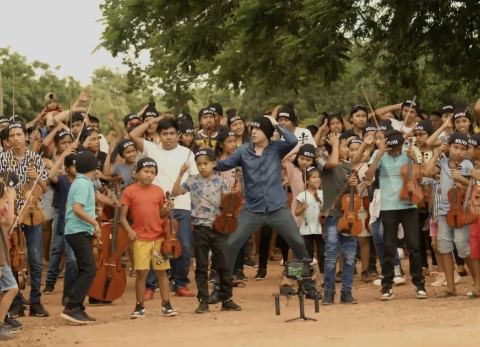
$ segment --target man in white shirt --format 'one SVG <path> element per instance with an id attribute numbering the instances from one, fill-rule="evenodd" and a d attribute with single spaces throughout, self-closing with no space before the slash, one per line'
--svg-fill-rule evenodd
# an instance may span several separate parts
<path id="1" fill-rule="evenodd" d="M 175 119 L 168 117 L 154 117 L 134 129 L 130 134 L 131 139 L 135 144 L 136 148 L 145 155 L 155 160 L 158 166 L 158 173 L 153 183 L 161 187 L 165 192 L 170 192 L 183 164 L 188 161 L 189 163 L 189 169 L 182 179 L 182 183 L 191 175 L 197 175 L 198 171 L 194 160 L 194 156 L 189 149 L 178 144 L 178 124 Z M 189 193 L 175 197 L 173 214 L 179 225 L 178 239 L 180 240 L 183 251 L 181 257 L 172 261 L 171 275 L 175 282 L 174 288 L 177 296 L 186 296 L 193 297 L 194 295 L 188 288 L 189 281 L 188 277 L 191 252 L 191 209 L 190 194 Z M 157 130 L 160 135 L 160 143 L 158 144 L 148 141 L 143 138 L 146 129 L 154 124 L 158 124 Z M 148 299 L 153 298 L 152 283 L 155 277 L 148 276 L 147 287 L 145 294 Z"/>
<path id="2" fill-rule="evenodd" d="M 309 129 L 298 127 L 298 119 L 292 104 L 286 104 L 280 108 L 278 114 L 277 119 L 280 125 L 285 127 L 295 135 L 299 141 L 297 147 L 298 147 L 304 144 L 312 144 L 316 149 L 317 145 Z"/>

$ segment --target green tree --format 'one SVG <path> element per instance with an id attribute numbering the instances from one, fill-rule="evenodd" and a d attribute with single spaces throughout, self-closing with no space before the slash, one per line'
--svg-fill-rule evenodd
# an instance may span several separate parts
<path id="1" fill-rule="evenodd" d="M 4 113 L 6 115 L 12 115 L 12 111 L 28 120 L 41 111 L 44 106 L 44 95 L 48 92 L 52 91 L 56 94 L 59 102 L 64 108 L 68 108 L 70 96 L 73 104 L 74 98 L 80 93 L 80 83 L 71 77 L 63 78 L 58 77 L 48 64 L 37 61 L 29 63 L 26 57 L 16 52 L 11 52 L 9 48 L 0 48 L 0 67 L 2 74 Z"/>
<path id="2" fill-rule="evenodd" d="M 466 92 L 477 92 L 480 81 L 474 78 L 480 71 L 480 48 L 479 33 L 480 3 L 475 0 L 458 1 L 440 0 L 338 0 L 240 0 L 232 1 L 210 0 L 201 1 L 189 0 L 170 1 L 166 0 L 106 0 L 102 6 L 105 25 L 102 44 L 115 56 L 121 55 L 129 65 L 133 74 L 140 78 L 151 78 L 164 92 L 169 107 L 180 108 L 196 94 L 195 90 L 205 83 L 211 88 L 238 92 L 240 90 L 269 99 L 281 95 L 304 100 L 311 110 L 316 103 L 305 94 L 314 86 L 317 91 L 325 89 L 349 74 L 348 65 L 353 58 L 362 65 L 353 88 L 359 91 L 359 81 L 368 86 L 376 100 L 386 103 L 395 102 L 415 95 L 429 107 L 437 107 L 444 100 L 463 98 Z M 150 55 L 150 64 L 144 68 L 138 64 L 138 56 L 145 52 Z M 343 96 L 335 100 L 350 100 Z"/>

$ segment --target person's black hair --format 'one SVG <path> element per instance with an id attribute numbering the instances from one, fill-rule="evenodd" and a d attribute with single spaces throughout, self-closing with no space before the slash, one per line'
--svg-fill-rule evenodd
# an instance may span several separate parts
<path id="1" fill-rule="evenodd" d="M 91 123 L 93 123 L 100 124 L 100 120 L 95 116 L 91 115 L 89 115 L 89 119 Z"/>
<path id="2" fill-rule="evenodd" d="M 317 133 L 319 128 L 315 125 L 308 125 L 306 128 L 310 131 L 313 137 L 315 137 L 316 133 Z"/>
<path id="3" fill-rule="evenodd" d="M 173 118 L 167 117 L 159 121 L 157 129 L 158 134 L 159 132 L 160 134 L 162 130 L 166 130 L 170 128 L 174 128 L 176 131 L 177 132 L 179 131 L 178 122 Z"/>
<path id="4" fill-rule="evenodd" d="M 330 113 L 332 114 L 327 114 L 327 126 L 330 130 L 330 124 L 333 119 L 338 119 L 340 122 L 342 126 L 342 131 L 346 130 L 345 129 L 345 125 L 344 120 L 342 114 L 338 113 Z"/>

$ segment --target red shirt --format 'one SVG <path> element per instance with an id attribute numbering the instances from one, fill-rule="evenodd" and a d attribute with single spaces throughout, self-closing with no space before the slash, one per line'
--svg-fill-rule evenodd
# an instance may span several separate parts
<path id="1" fill-rule="evenodd" d="M 159 187 L 152 184 L 142 187 L 137 184 L 132 184 L 125 189 L 121 197 L 120 202 L 124 205 L 129 207 L 129 213 L 130 217 L 133 222 L 131 225 L 135 232 L 138 239 L 148 241 L 158 240 L 163 237 L 164 232 L 163 227 L 163 220 L 160 215 L 160 210 L 164 204 L 165 198 L 163 190 Z"/>

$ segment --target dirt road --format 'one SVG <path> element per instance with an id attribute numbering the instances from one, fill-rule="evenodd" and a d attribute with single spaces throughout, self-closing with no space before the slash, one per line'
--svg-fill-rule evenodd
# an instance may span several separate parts
<path id="1" fill-rule="evenodd" d="M 319 313 L 314 313 L 313 302 L 307 301 L 307 315 L 316 318 L 317 322 L 306 322 L 284 323 L 286 319 L 298 316 L 297 299 L 291 299 L 289 305 L 282 298 L 282 311 L 280 316 L 275 315 L 272 293 L 276 292 L 281 268 L 277 263 L 270 263 L 267 281 L 259 282 L 254 281 L 255 269 L 247 268 L 246 272 L 249 279 L 246 288 L 234 289 L 234 298 L 244 309 L 240 312 L 221 312 L 219 305 L 211 306 L 212 313 L 195 316 L 196 298 L 172 298 L 172 306 L 181 313 L 175 318 L 162 318 L 158 291 L 154 300 L 146 303 L 147 317 L 133 321 L 129 317 L 135 302 L 133 289 L 134 279 L 130 278 L 127 291 L 123 298 L 109 306 L 87 307 L 88 312 L 97 318 L 97 323 L 87 326 L 69 326 L 60 317 L 61 282 L 57 286 L 55 294 L 43 297 L 44 304 L 51 314 L 49 318 L 21 318 L 25 328 L 10 342 L 0 344 L 6 346 L 130 346 L 140 347 L 152 345 L 189 346 L 305 346 L 409 346 L 478 346 L 480 342 L 480 300 L 468 300 L 464 294 L 472 287 L 470 278 L 456 288 L 460 295 L 455 298 L 442 299 L 438 297 L 444 289 L 428 288 L 430 298 L 426 300 L 416 300 L 413 286 L 408 283 L 404 286 L 395 288 L 395 299 L 389 302 L 379 302 L 379 288 L 355 280 L 354 296 L 360 301 L 357 305 L 335 305 L 321 308 Z"/>

